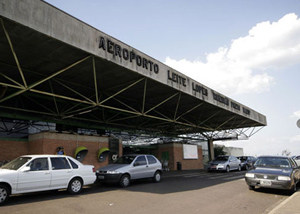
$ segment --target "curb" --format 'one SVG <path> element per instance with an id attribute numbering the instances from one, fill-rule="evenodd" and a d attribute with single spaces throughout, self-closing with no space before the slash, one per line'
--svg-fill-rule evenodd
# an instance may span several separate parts
<path id="1" fill-rule="evenodd" d="M 299 194 L 300 194 L 300 192 L 295 192 L 293 195 L 286 199 L 282 202 L 276 207 L 269 212 L 267 213 L 270 214 L 276 214 L 276 212 L 280 209 L 295 197 Z"/>

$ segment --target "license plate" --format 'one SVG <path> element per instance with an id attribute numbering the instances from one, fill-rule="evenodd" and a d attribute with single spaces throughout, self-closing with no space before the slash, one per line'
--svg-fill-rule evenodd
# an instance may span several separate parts
<path id="1" fill-rule="evenodd" d="M 265 180 L 261 180 L 260 183 L 262 186 L 271 186 L 272 182 L 270 181 Z"/>
<path id="2" fill-rule="evenodd" d="M 215 167 L 217 166 L 212 166 L 213 169 L 217 168 Z"/>
<path id="3" fill-rule="evenodd" d="M 104 176 L 98 176 L 98 179 L 102 179 L 100 180 L 104 179 Z"/>

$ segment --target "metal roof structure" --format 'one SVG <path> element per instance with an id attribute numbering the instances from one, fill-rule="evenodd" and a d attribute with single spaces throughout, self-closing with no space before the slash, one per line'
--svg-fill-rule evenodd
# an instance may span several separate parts
<path id="1" fill-rule="evenodd" d="M 126 44 L 98 30 L 43 1 L 15 0 L 0 0 L 0 115 L 3 123 L 0 122 L 0 130 L 5 130 L 4 120 L 30 121 L 31 124 L 39 121 L 86 129 L 101 130 L 110 130 L 116 132 L 137 133 L 171 137 L 199 135 L 214 139 L 224 139 L 230 136 L 251 136 L 261 128 L 267 125 L 266 117 L 258 112 L 231 99 L 198 82 Z"/>

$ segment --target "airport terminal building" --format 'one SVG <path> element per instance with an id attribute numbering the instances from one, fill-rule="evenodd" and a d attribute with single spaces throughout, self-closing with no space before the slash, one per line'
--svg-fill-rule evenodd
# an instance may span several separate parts
<path id="1" fill-rule="evenodd" d="M 154 154 L 161 161 L 168 161 L 170 169 L 194 169 L 203 168 L 203 148 L 199 142 L 207 143 L 209 158 L 213 158 L 213 142 L 218 140 L 237 139 L 244 137 L 249 138 L 267 124 L 266 117 L 260 113 L 198 82 L 136 49 L 110 36 L 43 1 L 17 0 L 0 0 L 0 161 L 10 160 L 24 154 L 55 154 L 63 147 L 63 153 L 81 159 L 83 163 L 88 163 L 99 167 L 107 164 L 131 148 L 147 144 L 147 147 L 140 147 L 140 151 Z"/>

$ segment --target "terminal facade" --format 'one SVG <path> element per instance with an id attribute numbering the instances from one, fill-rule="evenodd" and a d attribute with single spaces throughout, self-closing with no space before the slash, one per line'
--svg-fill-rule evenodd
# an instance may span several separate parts
<path id="1" fill-rule="evenodd" d="M 151 151 L 157 158 L 163 161 L 167 160 L 171 170 L 179 168 L 186 169 L 203 168 L 203 149 L 197 142 L 207 142 L 209 158 L 213 158 L 213 142 L 219 140 L 249 138 L 267 125 L 266 116 L 198 82 L 136 49 L 79 20 L 43 1 L 17 0 L 0 0 L 0 154 L 4 161 L 25 154 L 48 153 L 52 154 L 63 148 L 65 154 L 81 158 L 83 162 L 93 164 L 97 167 L 107 164 L 115 158 L 123 154 L 123 142 L 136 136 L 146 136 L 150 139 L 167 138 L 175 140 L 158 144 Z M 33 127 L 37 127 L 39 123 L 52 124 L 55 128 L 40 128 L 34 133 L 25 131 Z M 190 157 L 197 153 L 197 160 Z M 185 146 L 189 142 L 192 147 Z M 187 151 L 191 152 L 189 157 Z"/>

